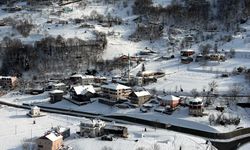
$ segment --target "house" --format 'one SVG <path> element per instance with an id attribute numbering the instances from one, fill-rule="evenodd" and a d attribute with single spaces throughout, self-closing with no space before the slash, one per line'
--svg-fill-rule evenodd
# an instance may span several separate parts
<path id="1" fill-rule="evenodd" d="M 6 26 L 6 22 L 4 20 L 0 20 L 0 26 Z"/>
<path id="2" fill-rule="evenodd" d="M 52 90 L 60 90 L 65 92 L 67 88 L 66 85 L 67 84 L 61 83 L 57 83 L 52 85 Z"/>
<path id="3" fill-rule="evenodd" d="M 17 77 L 11 76 L 0 76 L 0 86 L 5 89 L 12 89 L 16 87 L 17 85 Z"/>
<path id="4" fill-rule="evenodd" d="M 132 92 L 129 96 L 129 100 L 130 99 L 132 103 L 137 104 L 140 106 L 142 105 L 149 100 L 150 100 L 151 96 L 151 94 L 147 91 L 140 91 L 136 92 Z"/>
<path id="5" fill-rule="evenodd" d="M 73 84 L 75 84 L 86 85 L 93 84 L 95 80 L 95 77 L 91 75 L 87 75 L 75 74 L 76 75 L 72 75 L 70 78 L 70 82 Z"/>
<path id="6" fill-rule="evenodd" d="M 131 87 L 126 86 L 121 84 L 111 83 L 110 84 L 104 85 L 101 86 L 102 91 L 104 95 L 105 96 L 106 96 L 112 99 L 112 100 L 116 100 L 128 98 L 128 97 L 131 92 Z"/>
<path id="7" fill-rule="evenodd" d="M 191 49 L 187 49 L 189 50 L 182 50 L 180 53 L 181 57 L 189 57 L 195 54 L 195 51 Z"/>
<path id="8" fill-rule="evenodd" d="M 89 121 L 91 122 L 87 122 L 85 121 L 80 123 L 80 135 L 84 137 L 89 137 L 93 138 L 95 137 L 102 136 L 103 134 L 103 127 L 105 126 L 105 122 L 102 122 L 104 121 L 94 119 L 94 120 Z"/>
<path id="9" fill-rule="evenodd" d="M 203 102 L 201 98 L 193 98 L 189 100 L 189 114 L 191 115 L 198 116 L 202 116 L 203 114 L 204 109 Z"/>
<path id="10" fill-rule="evenodd" d="M 63 143 L 63 136 L 55 132 L 49 132 L 47 133 L 43 136 L 37 139 L 36 141 L 37 147 L 38 145 L 38 150 L 58 150 L 62 147 Z"/>
<path id="11" fill-rule="evenodd" d="M 160 78 L 165 76 L 165 72 L 159 71 L 142 71 L 144 72 L 139 71 L 137 74 L 138 77 L 149 78 Z"/>
<path id="12" fill-rule="evenodd" d="M 128 136 L 128 131 L 127 127 L 120 126 L 114 125 L 106 125 L 103 129 L 104 134 L 107 135 L 111 134 L 118 137 L 122 137 L 127 138 Z"/>
<path id="13" fill-rule="evenodd" d="M 70 91 L 70 95 L 72 99 L 77 101 L 80 102 L 89 102 L 91 98 L 97 97 L 96 96 L 96 92 L 93 86 L 91 85 L 86 85 L 84 86 L 76 86 L 71 88 Z"/>
<path id="14" fill-rule="evenodd" d="M 163 97 L 158 97 L 158 98 L 161 103 L 161 105 L 165 106 L 168 105 L 171 107 L 169 108 L 173 108 L 172 109 L 177 107 L 178 106 L 180 102 L 180 98 L 172 95 L 167 95 Z"/>
<path id="15" fill-rule="evenodd" d="M 119 57 L 118 56 L 117 61 L 122 62 L 128 62 L 129 60 L 132 61 L 136 62 L 139 61 L 145 61 L 145 59 L 141 57 L 137 56 L 133 56 L 123 55 Z"/>
<path id="16" fill-rule="evenodd" d="M 70 128 L 58 126 L 53 128 L 52 127 L 51 132 L 55 132 L 62 135 L 63 136 L 63 140 L 69 137 L 70 137 Z"/>
<path id="17" fill-rule="evenodd" d="M 97 76 L 99 77 L 95 77 L 94 80 L 95 83 L 102 83 L 107 81 L 107 78 L 102 76 Z"/>
<path id="18" fill-rule="evenodd" d="M 64 91 L 60 90 L 54 90 L 50 92 L 49 91 L 50 101 L 51 103 L 55 103 L 61 101 L 63 99 Z"/>
<path id="19" fill-rule="evenodd" d="M 41 113 L 40 108 L 36 106 L 30 108 L 32 109 L 30 110 L 29 113 L 26 114 L 31 117 L 33 117 L 31 118 L 44 116 L 46 115 L 43 113 Z"/>
<path id="20" fill-rule="evenodd" d="M 206 56 L 210 61 L 225 61 L 226 59 L 225 55 L 216 53 L 214 54 L 210 54 Z"/>

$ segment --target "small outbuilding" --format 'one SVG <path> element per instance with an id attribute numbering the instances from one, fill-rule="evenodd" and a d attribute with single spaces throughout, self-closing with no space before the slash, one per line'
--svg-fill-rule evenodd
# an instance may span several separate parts
<path id="1" fill-rule="evenodd" d="M 54 90 L 49 93 L 50 97 L 50 101 L 51 103 L 55 103 L 61 101 L 63 99 L 64 91 L 60 90 Z"/>
<path id="2" fill-rule="evenodd" d="M 203 116 L 204 107 L 203 102 L 204 101 L 200 98 L 193 98 L 189 100 L 189 113 L 190 115 L 199 116 Z"/>
<path id="3" fill-rule="evenodd" d="M 106 125 L 104 128 L 104 134 L 107 135 L 111 134 L 118 137 L 122 137 L 127 138 L 128 136 L 128 131 L 127 127 L 114 125 Z"/>
<path id="4" fill-rule="evenodd" d="M 27 115 L 33 118 L 38 117 L 45 116 L 45 114 L 43 113 L 41 113 L 40 108 L 36 106 L 32 107 L 31 108 L 31 109 Z"/>
<path id="5" fill-rule="evenodd" d="M 69 137 L 70 137 L 70 128 L 59 126 L 55 127 L 50 130 L 53 132 L 55 132 L 62 135 L 63 136 L 63 140 Z"/>

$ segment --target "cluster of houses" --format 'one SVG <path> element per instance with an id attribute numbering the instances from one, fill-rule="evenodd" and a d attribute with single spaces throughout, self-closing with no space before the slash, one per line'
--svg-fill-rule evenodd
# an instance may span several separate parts
<path id="1" fill-rule="evenodd" d="M 80 132 L 76 132 L 82 137 L 92 138 L 101 137 L 101 140 L 113 140 L 113 137 L 127 138 L 128 136 L 128 131 L 127 127 L 110 124 L 107 124 L 103 121 L 98 119 L 95 119 L 86 121 L 80 123 Z M 69 149 L 65 146 L 64 146 L 63 142 L 66 138 L 70 137 L 70 128 L 58 126 L 57 127 L 53 127 L 42 136 L 36 139 L 36 143 L 37 147 L 38 150 L 63 150 Z M 107 138 L 110 137 L 112 138 Z"/>
<path id="2" fill-rule="evenodd" d="M 122 81 L 126 81 L 117 76 L 113 77 L 111 82 L 108 82 L 105 77 L 100 77 L 89 75 L 85 75 L 75 74 L 70 77 L 65 83 L 57 83 L 50 85 L 49 92 L 50 100 L 51 104 L 57 102 L 63 99 L 66 99 L 78 105 L 82 105 L 91 102 L 96 99 L 101 99 L 107 101 L 116 103 L 121 100 L 128 100 L 137 105 L 140 106 L 149 100 L 152 96 L 147 90 L 143 89 L 137 90 L 133 89 Z M 152 73 L 147 76 L 155 76 Z M 129 79 L 133 79 L 132 74 Z"/>
<path id="3" fill-rule="evenodd" d="M 165 108 L 164 112 L 168 114 L 170 113 L 170 114 L 179 107 L 179 106 L 184 104 L 185 105 L 189 107 L 189 114 L 193 116 L 203 116 L 204 108 L 204 104 L 202 99 L 197 97 L 195 98 L 188 98 L 184 99 L 179 97 L 177 97 L 173 95 L 166 95 L 164 96 L 158 96 L 157 98 L 160 103 L 160 105 L 165 107 Z"/>
<path id="4" fill-rule="evenodd" d="M 107 82 L 107 78 L 98 76 L 88 75 L 74 74 L 62 83 L 61 82 L 49 83 L 45 89 L 45 90 L 49 91 L 50 101 L 51 103 L 55 103 L 60 101 L 64 99 L 78 105 L 83 105 L 91 102 L 97 100 L 101 103 L 119 107 L 120 108 L 128 108 L 141 107 L 147 102 L 151 100 L 154 96 L 148 91 L 143 88 L 135 89 L 131 87 L 126 84 L 122 84 L 120 77 L 116 76 L 112 77 L 112 81 Z M 163 96 L 158 96 L 157 99 L 160 103 L 160 105 L 166 107 L 168 111 L 173 111 L 179 106 L 180 102 L 180 98 L 172 95 L 167 95 Z M 203 105 L 202 101 L 197 103 L 191 101 L 187 104 L 190 106 L 190 114 L 200 116 L 202 113 L 204 108 L 201 106 Z M 10 88 L 14 88 L 17 83 L 17 77 L 0 77 L 0 86 Z M 141 78 L 148 77 L 163 76 L 163 73 L 159 72 L 143 71 L 140 75 Z M 35 107 L 27 114 L 32 117 L 37 117 L 45 115 L 40 113 L 40 109 L 37 107 Z M 188 53 L 183 52 L 182 56 L 183 55 L 187 56 L 192 54 L 194 52 L 188 51 Z M 130 102 L 128 103 L 121 105 L 122 102 Z M 133 78 L 132 74 L 129 78 Z M 197 102 L 197 98 L 193 100 Z"/>
<path id="5" fill-rule="evenodd" d="M 210 53 L 205 55 L 199 54 L 195 55 L 195 51 L 191 49 L 186 49 L 188 50 L 184 50 L 180 51 L 181 61 L 181 63 L 186 64 L 188 64 L 194 61 L 195 60 L 197 62 L 204 60 L 215 61 L 225 61 L 226 59 L 226 58 L 225 54 L 219 53 Z"/>

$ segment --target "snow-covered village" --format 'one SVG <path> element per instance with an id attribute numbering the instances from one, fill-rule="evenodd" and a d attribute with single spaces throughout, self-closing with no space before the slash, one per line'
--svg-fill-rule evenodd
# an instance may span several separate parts
<path id="1" fill-rule="evenodd" d="M 0 0 L 0 150 L 175 150 L 250 150 L 250 0 L 245 0 Z"/>

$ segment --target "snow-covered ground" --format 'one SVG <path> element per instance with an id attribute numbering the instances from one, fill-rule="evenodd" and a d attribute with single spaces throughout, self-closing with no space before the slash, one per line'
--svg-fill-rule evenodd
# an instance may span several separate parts
<path id="1" fill-rule="evenodd" d="M 44 106 L 54 108 L 61 108 L 70 110 L 74 110 L 98 114 L 109 115 L 118 115 L 131 116 L 148 120 L 160 122 L 189 128 L 197 129 L 205 131 L 214 132 L 227 132 L 235 130 L 238 127 L 250 127 L 250 114 L 248 109 L 244 109 L 240 107 L 238 107 L 233 110 L 227 108 L 224 113 L 226 115 L 230 115 L 239 116 L 241 120 L 239 126 L 232 125 L 222 126 L 216 125 L 218 126 L 209 125 L 209 118 L 208 120 L 210 114 L 214 114 L 216 116 L 220 114 L 220 112 L 216 111 L 215 108 L 206 108 L 207 116 L 200 117 L 196 117 L 190 116 L 187 107 L 181 107 L 177 110 L 171 115 L 162 114 L 154 111 L 154 107 L 147 113 L 142 113 L 139 108 L 133 109 L 120 109 L 116 107 L 111 107 L 95 101 L 86 105 L 79 106 L 72 103 L 66 100 L 63 100 L 54 104 L 49 104 L 49 97 L 47 92 L 39 95 L 23 95 L 17 92 L 12 92 L 0 97 L 0 101 L 3 101 L 18 104 L 29 103 L 27 104 L 35 103 L 39 106 Z"/>
<path id="2" fill-rule="evenodd" d="M 0 26 L 0 40 L 7 36 L 18 38 L 27 43 L 31 43 L 44 37 L 61 35 L 65 38 L 72 38 L 77 37 L 81 39 L 86 40 L 94 38 L 93 31 L 95 30 L 106 33 L 113 32 L 116 34 L 107 36 L 108 44 L 103 56 L 104 59 L 110 59 L 125 54 L 133 55 L 147 47 L 154 50 L 158 53 L 148 57 L 145 66 L 146 70 L 160 70 L 166 73 L 165 77 L 158 79 L 157 83 L 146 86 L 145 88 L 169 91 L 179 91 L 181 87 L 185 92 L 194 89 L 201 91 L 204 89 L 208 90 L 208 83 L 215 80 L 218 84 L 218 92 L 226 92 L 235 83 L 241 84 L 243 88 L 242 93 L 249 93 L 249 84 L 242 75 L 231 76 L 224 78 L 218 77 L 224 72 L 230 73 L 233 69 L 242 66 L 250 67 L 250 22 L 246 23 L 242 27 L 248 31 L 233 35 L 233 41 L 219 45 L 218 49 L 228 51 L 235 48 L 236 53 L 235 58 L 229 59 L 224 62 L 209 62 L 205 67 L 196 62 L 189 64 L 181 64 L 178 51 L 172 53 L 177 57 L 170 60 L 156 60 L 162 56 L 169 56 L 166 43 L 167 32 L 164 33 L 165 37 L 152 43 L 148 41 L 133 42 L 128 40 L 128 37 L 135 31 L 136 25 L 132 20 L 139 16 L 132 15 L 132 10 L 133 0 L 128 2 L 128 6 L 124 7 L 122 3 L 108 4 L 92 2 L 88 3 L 86 7 L 79 6 L 79 3 L 75 3 L 65 6 L 74 10 L 72 12 L 62 13 L 60 16 L 52 15 L 57 11 L 62 9 L 57 6 L 43 8 L 38 11 L 32 11 L 24 10 L 20 12 L 10 13 L 0 10 L 0 19 L 11 17 L 19 19 L 22 17 L 27 18 L 31 18 L 37 29 L 32 30 L 30 36 L 23 37 L 9 26 Z M 26 103 L 41 103 L 41 105 L 53 107 L 73 109 L 81 111 L 111 115 L 116 114 L 129 115 L 147 119 L 160 121 L 168 123 L 191 127 L 213 132 L 225 132 L 234 130 L 238 126 L 210 126 L 208 120 L 208 116 L 202 117 L 189 117 L 187 108 L 182 108 L 170 116 L 151 111 L 151 112 L 143 114 L 137 109 L 119 109 L 101 104 L 96 102 L 83 106 L 77 106 L 69 102 L 64 100 L 55 104 L 49 104 L 47 101 L 49 100 L 48 93 L 41 94 L 36 96 L 30 95 L 16 95 L 13 93 L 10 93 L 0 98 L 0 100 L 19 104 Z M 115 25 L 112 27 L 103 27 L 95 22 L 89 22 L 95 27 L 94 29 L 82 28 L 71 22 L 67 25 L 58 25 L 46 23 L 49 19 L 60 20 L 70 20 L 76 18 L 80 18 L 83 16 L 89 16 L 94 11 L 104 15 L 111 14 L 111 16 L 117 16 L 122 18 L 125 24 L 121 25 Z M 241 120 L 239 126 L 246 127 L 250 127 L 250 111 L 246 109 L 238 108 L 237 111 L 226 110 L 226 113 L 233 113 L 240 116 Z M 153 0 L 153 5 L 161 5 L 164 7 L 170 4 L 172 0 Z M 136 148 L 138 143 L 119 139 L 117 142 Z M 131 73 L 135 75 L 141 69 L 142 63 L 136 67 L 132 69 Z M 152 146 L 154 140 L 146 140 L 141 142 L 149 147 Z M 86 139 L 83 145 L 89 143 L 97 145 L 95 139 Z M 75 147 L 79 147 L 82 141 L 80 139 L 72 142 Z M 191 47 L 198 53 L 199 42 Z M 209 114 L 215 114 L 219 112 L 214 110 L 207 110 Z M 180 34 L 176 38 L 180 39 L 184 36 Z M 111 143 L 106 142 L 108 147 Z M 133 137 L 139 137 L 135 135 Z M 0 149 L 2 148 L 0 144 Z"/>
<path id="3" fill-rule="evenodd" d="M 71 132 L 71 137 L 63 142 L 67 145 L 74 147 L 72 149 L 87 150 L 101 150 L 104 146 L 113 148 L 111 149 L 130 150 L 136 150 L 138 147 L 151 148 L 156 144 L 162 149 L 179 149 L 180 147 L 185 150 L 190 150 L 205 149 L 209 146 L 205 144 L 206 140 L 196 137 L 192 136 L 164 130 L 157 129 L 147 128 L 147 132 L 143 131 L 145 127 L 141 126 L 127 125 L 119 124 L 127 127 L 128 129 L 129 135 L 128 139 L 116 139 L 112 142 L 102 141 L 97 138 L 78 138 L 75 133 L 79 130 L 79 126 L 80 121 L 87 121 L 87 118 L 82 118 L 52 114 L 47 114 L 46 116 L 33 119 L 25 115 L 29 110 L 24 110 L 7 107 L 2 107 L 4 108 L 0 108 L 0 119 L 2 122 L 0 125 L 0 149 L 3 150 L 8 149 L 17 150 L 21 150 L 24 143 L 28 141 L 32 138 L 34 142 L 37 137 L 41 136 L 48 130 L 52 127 L 58 126 L 58 125 L 70 128 Z M 33 124 L 33 120 L 35 120 L 37 124 Z M 5 142 L 10 141 L 12 142 Z"/>

